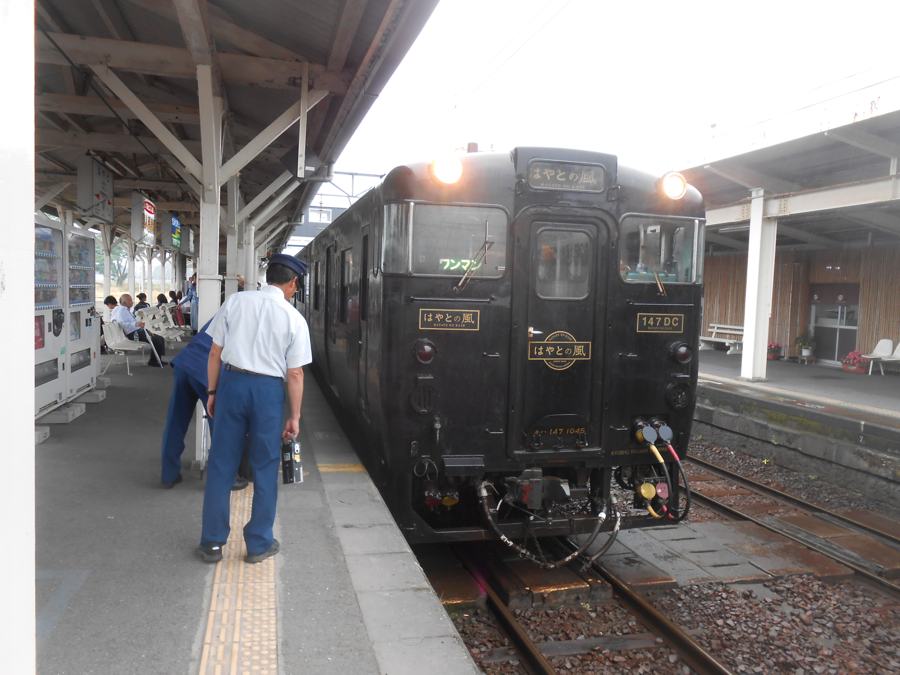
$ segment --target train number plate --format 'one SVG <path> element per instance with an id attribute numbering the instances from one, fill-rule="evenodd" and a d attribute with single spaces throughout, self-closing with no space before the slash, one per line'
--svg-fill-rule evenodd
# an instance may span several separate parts
<path id="1" fill-rule="evenodd" d="M 420 330 L 469 331 L 480 331 L 480 310 L 474 309 L 429 309 L 419 308 L 418 326 Z"/>
<path id="2" fill-rule="evenodd" d="M 641 333 L 669 333 L 682 334 L 684 331 L 684 314 L 654 313 L 637 313 L 637 319 L 636 332 Z"/>

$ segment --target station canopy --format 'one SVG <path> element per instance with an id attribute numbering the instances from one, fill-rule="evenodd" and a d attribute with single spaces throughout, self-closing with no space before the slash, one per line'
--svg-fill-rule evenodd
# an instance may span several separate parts
<path id="1" fill-rule="evenodd" d="M 900 152 L 900 110 L 863 119 L 784 142 L 690 168 L 682 173 L 703 193 L 707 208 L 706 251 L 712 255 L 747 252 L 751 190 L 762 188 L 765 197 L 764 216 L 777 219 L 777 250 L 815 250 L 835 248 L 859 248 L 900 243 L 900 176 L 897 169 Z"/>
<path id="2" fill-rule="evenodd" d="M 213 94 L 220 103 L 223 125 L 221 158 L 223 164 L 275 123 L 295 118 L 287 110 L 299 100 L 301 82 L 307 72 L 309 102 L 304 148 L 298 148 L 301 124 L 294 123 L 240 169 L 240 192 L 248 202 L 287 171 L 298 177 L 298 149 L 307 166 L 299 186 L 272 216 L 273 220 L 297 221 L 323 179 L 434 9 L 435 0 L 38 0 L 36 34 L 36 192 L 39 202 L 76 210 L 76 163 L 89 153 L 113 173 L 115 220 L 119 232 L 128 232 L 131 190 L 142 190 L 157 200 L 158 208 L 178 213 L 185 225 L 199 224 L 199 182 L 186 165 L 202 161 L 197 65 L 211 65 Z M 165 127 L 151 130 L 129 104 L 110 89 L 110 79 L 118 79 Z M 176 156 L 173 143 L 160 140 L 168 131 L 192 157 Z M 269 248 L 278 250 L 291 232 L 288 226 Z"/>

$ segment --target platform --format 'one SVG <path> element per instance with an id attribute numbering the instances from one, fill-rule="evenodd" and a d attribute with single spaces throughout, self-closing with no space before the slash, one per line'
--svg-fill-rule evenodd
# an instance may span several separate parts
<path id="1" fill-rule="evenodd" d="M 860 488 L 876 494 L 886 489 L 895 491 L 900 472 L 900 376 L 893 374 L 871 376 L 844 372 L 840 369 L 816 364 L 805 365 L 790 361 L 772 361 L 767 363 L 767 380 L 761 382 L 740 379 L 740 358 L 705 350 L 700 355 L 695 434 L 719 444 L 740 447 L 749 453 L 774 458 L 781 464 L 799 471 L 815 473 L 843 483 L 850 475 Z"/>
<path id="2" fill-rule="evenodd" d="M 239 520 L 248 516 L 251 489 L 232 493 L 232 534 L 222 562 L 212 566 L 199 561 L 193 552 L 199 540 L 203 479 L 185 469 L 184 482 L 167 491 L 159 486 L 159 448 L 172 372 L 138 365 L 128 378 L 123 366 L 110 368 L 109 397 L 66 425 L 56 426 L 48 439 L 36 448 L 36 484 L 38 672 L 75 673 L 97 672 L 444 673 L 477 673 L 466 649 L 311 377 L 307 377 L 301 426 L 306 480 L 302 485 L 280 487 L 275 533 L 281 544 L 280 554 L 257 565 L 244 564 Z"/>

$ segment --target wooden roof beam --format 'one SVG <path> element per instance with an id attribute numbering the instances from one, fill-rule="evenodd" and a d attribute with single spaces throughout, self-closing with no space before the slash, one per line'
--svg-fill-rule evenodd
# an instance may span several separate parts
<path id="1" fill-rule="evenodd" d="M 79 96 L 64 94 L 43 93 L 35 97 L 36 106 L 39 111 L 61 113 L 72 115 L 94 116 L 116 118 L 115 112 L 124 119 L 138 119 L 128 106 L 118 100 L 109 100 L 109 106 L 100 98 L 96 96 Z M 145 101 L 146 106 L 161 122 L 199 125 L 199 112 L 196 106 Z"/>
<path id="2" fill-rule="evenodd" d="M 341 16 L 335 34 L 334 40 L 327 64 L 328 69 L 334 71 L 343 71 L 352 44 L 368 2 L 364 0 L 345 0 Z"/>
<path id="3" fill-rule="evenodd" d="M 105 64 L 114 69 L 139 73 L 192 80 L 196 79 L 195 65 L 190 50 L 156 44 L 89 37 L 64 33 L 48 33 L 51 37 L 76 64 L 83 65 Z M 302 63 L 218 51 L 217 55 L 222 71 L 224 83 L 296 91 L 302 75 Z M 348 84 L 342 75 L 327 71 L 321 64 L 309 64 L 310 74 L 314 88 L 338 94 L 346 93 Z M 42 35 L 38 35 L 36 57 L 38 63 L 61 65 L 68 65 L 66 58 Z"/>

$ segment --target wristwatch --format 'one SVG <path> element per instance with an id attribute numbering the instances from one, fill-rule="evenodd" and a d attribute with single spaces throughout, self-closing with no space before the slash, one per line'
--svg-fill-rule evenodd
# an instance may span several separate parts
<path id="1" fill-rule="evenodd" d="M 208 389 L 207 391 L 207 395 L 214 395 L 216 392 L 216 390 L 214 389 Z"/>

